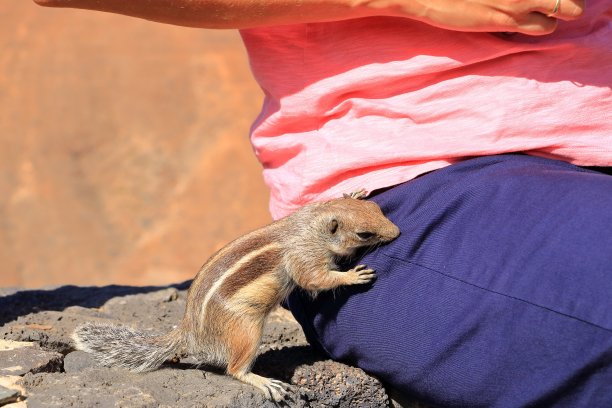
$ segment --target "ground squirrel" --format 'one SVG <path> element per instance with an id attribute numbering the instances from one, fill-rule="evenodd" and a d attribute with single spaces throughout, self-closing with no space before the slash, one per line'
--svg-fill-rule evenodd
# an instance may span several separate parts
<path id="1" fill-rule="evenodd" d="M 168 334 L 156 336 L 143 333 L 127 327 L 88 323 L 77 327 L 73 335 L 77 349 L 92 353 L 102 365 L 122 367 L 137 372 L 153 370 L 182 349 L 207 363 L 225 366 L 228 374 L 261 390 L 269 398 L 279 402 L 286 396 L 289 386 L 277 380 L 262 377 L 250 372 L 261 340 L 264 323 L 269 313 L 297 286 L 313 294 L 345 285 L 366 284 L 375 279 L 375 272 L 362 264 L 346 272 L 338 271 L 337 261 L 341 258 L 353 255 L 357 249 L 389 242 L 399 235 L 399 228 L 385 217 L 376 203 L 360 199 L 365 194 L 361 192 L 347 195 L 343 198 L 308 205 L 289 216 L 237 239 L 216 253 L 203 265 L 189 289 L 185 313 L 181 323 Z"/>

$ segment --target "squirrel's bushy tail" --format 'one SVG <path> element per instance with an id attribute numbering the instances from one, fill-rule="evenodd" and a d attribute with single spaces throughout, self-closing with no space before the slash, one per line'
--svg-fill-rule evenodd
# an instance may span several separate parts
<path id="1" fill-rule="evenodd" d="M 150 371 L 157 368 L 177 351 L 181 342 L 180 332 L 173 331 L 165 335 L 152 335 L 124 326 L 118 326 L 109 324 L 87 323 L 76 328 L 72 336 L 77 349 L 93 354 L 98 363 L 105 366 L 120 367 L 136 372 Z"/>

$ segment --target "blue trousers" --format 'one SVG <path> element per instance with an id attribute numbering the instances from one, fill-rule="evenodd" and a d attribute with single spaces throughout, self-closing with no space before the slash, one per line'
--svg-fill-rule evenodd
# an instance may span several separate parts
<path id="1" fill-rule="evenodd" d="M 377 270 L 377 279 L 373 285 L 341 288 L 333 293 L 322 293 L 314 300 L 298 290 L 290 296 L 287 303 L 311 342 L 333 358 L 362 368 L 396 389 L 423 402 L 442 407 L 612 407 L 612 176 L 557 161 L 517 154 L 475 158 L 433 172 L 380 193 L 372 198 L 401 230 L 401 237 L 355 261 Z"/>

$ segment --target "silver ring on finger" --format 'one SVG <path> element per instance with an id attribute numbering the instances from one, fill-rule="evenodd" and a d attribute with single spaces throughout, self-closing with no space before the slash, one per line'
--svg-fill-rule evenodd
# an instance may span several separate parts
<path id="1" fill-rule="evenodd" d="M 549 14 L 546 15 L 549 17 L 554 18 L 557 12 L 559 11 L 560 7 L 561 0 L 556 0 L 555 4 L 552 10 Z"/>

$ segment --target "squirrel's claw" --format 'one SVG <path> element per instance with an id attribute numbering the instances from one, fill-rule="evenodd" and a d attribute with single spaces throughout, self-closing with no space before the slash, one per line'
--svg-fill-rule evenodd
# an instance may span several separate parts
<path id="1" fill-rule="evenodd" d="M 240 375 L 235 375 L 236 378 L 246 383 L 254 386 L 263 392 L 266 398 L 278 402 L 282 402 L 289 391 L 290 386 L 278 380 L 267 378 L 251 373 L 248 373 Z"/>
<path id="2" fill-rule="evenodd" d="M 368 193 L 365 189 L 361 189 L 361 190 L 356 191 L 346 194 L 348 193 L 344 193 L 343 196 L 344 198 L 361 199 L 365 198 L 368 194 Z"/>
<path id="3" fill-rule="evenodd" d="M 273 400 L 277 402 L 284 400 L 289 391 L 289 386 L 281 381 L 270 379 L 269 382 L 263 385 L 266 389 L 268 398 Z"/>
<path id="4" fill-rule="evenodd" d="M 347 272 L 349 279 L 348 284 L 366 284 L 372 282 L 376 277 L 376 272 L 372 269 L 365 269 L 368 267 L 365 265 L 358 265 L 352 269 Z"/>

